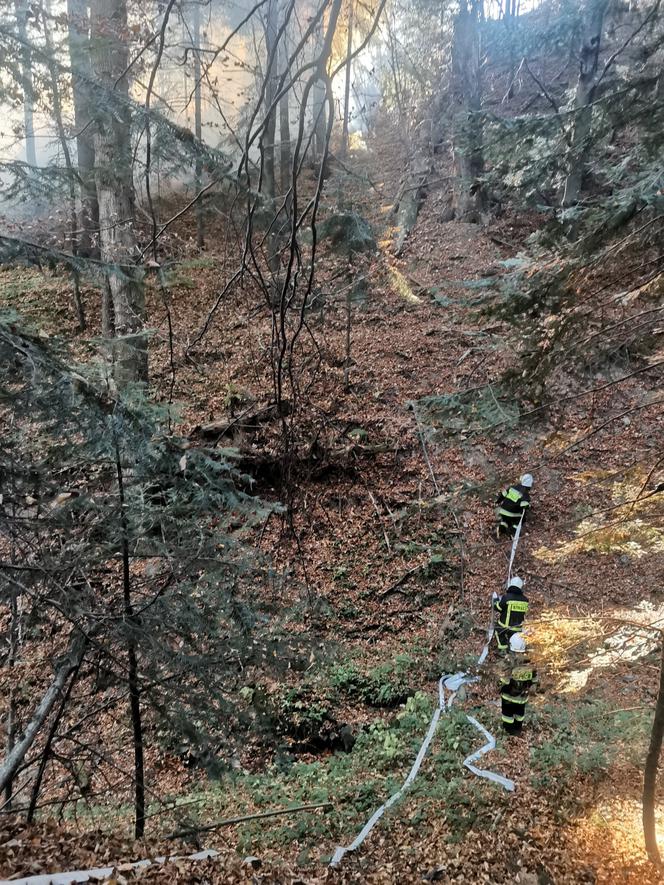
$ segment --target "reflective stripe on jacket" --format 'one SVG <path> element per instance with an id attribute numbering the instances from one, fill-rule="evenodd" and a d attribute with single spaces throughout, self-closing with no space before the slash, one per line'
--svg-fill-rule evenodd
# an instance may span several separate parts
<path id="1" fill-rule="evenodd" d="M 530 506 L 530 500 L 528 491 L 521 485 L 506 487 L 499 495 L 497 502 L 499 504 L 498 515 L 510 518 L 520 518 L 521 514 Z"/>
<path id="2" fill-rule="evenodd" d="M 495 604 L 495 609 L 499 616 L 498 622 L 498 626 L 507 629 L 517 632 L 521 632 L 529 606 L 528 600 L 522 592 L 517 588 L 510 588 Z"/>

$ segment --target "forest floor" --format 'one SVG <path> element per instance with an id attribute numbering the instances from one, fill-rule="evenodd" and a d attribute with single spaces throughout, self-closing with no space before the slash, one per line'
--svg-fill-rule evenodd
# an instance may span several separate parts
<path id="1" fill-rule="evenodd" d="M 196 802 L 194 812 L 158 816 L 145 845 L 130 843 L 127 810 L 100 805 L 65 825 L 44 819 L 30 829 L 17 821 L 0 825 L 0 874 L 13 877 L 196 850 L 197 842 L 162 841 L 172 828 L 299 803 L 330 801 L 332 809 L 223 828 L 200 838 L 220 859 L 144 870 L 145 881 L 403 882 L 650 883 L 660 879 L 644 855 L 640 813 L 641 772 L 658 679 L 657 635 L 641 626 L 664 621 L 664 535 L 658 498 L 632 504 L 645 482 L 652 488 L 664 477 L 653 468 L 661 456 L 662 418 L 655 408 L 624 415 L 655 386 L 642 375 L 584 397 L 560 401 L 584 388 L 570 379 L 546 394 L 552 405 L 514 427 L 509 420 L 490 434 L 479 424 L 452 434 L 450 416 L 425 428 L 426 455 L 410 402 L 495 385 L 497 413 L 504 405 L 499 380 L 515 359 L 508 326 L 479 310 L 486 280 L 504 273 L 538 220 L 504 215 L 488 227 L 440 221 L 448 197 L 444 185 L 432 187 L 401 257 L 392 255 L 388 213 L 398 188 L 404 153 L 394 134 L 355 152 L 351 163 L 366 184 L 356 207 L 370 219 L 380 238 L 378 255 L 350 264 L 341 280 L 362 272 L 370 281 L 365 295 L 352 306 L 350 385 L 343 389 L 347 301 L 334 293 L 341 259 L 330 257 L 322 277 L 328 298 L 310 326 L 318 338 L 320 361 L 307 406 L 322 428 L 298 484 L 293 537 L 274 519 L 260 536 L 261 547 L 278 567 L 269 605 L 291 612 L 285 634 L 298 647 L 286 671 L 260 689 L 279 698 L 291 745 L 280 755 L 259 735 L 235 750 L 235 772 L 215 782 L 156 752 L 148 755 L 149 776 L 176 802 Z M 269 390 L 269 314 L 248 291 L 229 295 L 206 336 L 183 358 L 215 301 L 230 248 L 222 245 L 184 263 L 170 291 L 177 369 L 172 380 L 160 295 L 152 291 L 153 340 L 151 374 L 161 397 L 181 403 L 181 431 L 199 439 L 202 426 L 260 406 Z M 404 779 L 427 729 L 440 674 L 470 667 L 482 648 L 492 592 L 504 587 L 510 545 L 492 539 L 495 490 L 527 470 L 535 475 L 533 514 L 521 540 L 515 566 L 532 604 L 527 634 L 542 682 L 522 737 L 509 739 L 501 734 L 494 650 L 480 677 L 442 723 L 413 790 L 384 817 L 359 851 L 333 872 L 324 866 L 338 844 L 349 844 L 371 814 Z M 21 309 L 50 334 L 72 335 L 71 310 L 60 277 L 3 270 L 0 274 L 2 302 Z M 269 499 L 278 493 L 269 455 L 277 448 L 278 427 L 235 431 L 227 440 L 258 465 L 258 493 Z M 516 781 L 512 796 L 464 771 L 461 760 L 482 741 L 464 720 L 468 711 L 497 736 L 498 746 L 481 764 Z M 358 737 L 352 752 L 341 752 L 337 739 L 344 724 Z M 614 379 L 608 370 L 585 385 L 598 388 Z M 258 674 L 247 674 L 248 692 L 257 691 Z M 659 822 L 664 841 L 664 795 L 661 791 Z M 329 745 L 315 746 L 316 731 L 329 736 Z M 91 318 L 97 294 L 84 292 Z M 261 859 L 260 868 L 242 862 L 247 854 Z M 116 881 L 134 876 L 122 867 Z"/>

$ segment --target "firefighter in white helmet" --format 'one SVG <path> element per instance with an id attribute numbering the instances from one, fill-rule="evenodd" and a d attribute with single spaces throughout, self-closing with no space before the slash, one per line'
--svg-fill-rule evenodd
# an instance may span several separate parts
<path id="1" fill-rule="evenodd" d="M 500 691 L 502 724 L 505 731 L 511 735 L 519 734 L 523 726 L 530 687 L 535 686 L 538 680 L 537 673 L 526 654 L 526 643 L 521 633 L 515 633 L 510 640 L 510 666 L 501 679 Z"/>
<path id="2" fill-rule="evenodd" d="M 499 651 L 508 652 L 510 641 L 514 636 L 522 631 L 524 622 L 529 606 L 528 600 L 523 591 L 524 582 L 519 576 L 514 576 L 508 582 L 505 593 L 501 596 L 494 594 L 494 608 L 497 619 L 495 634 Z"/>
<path id="3" fill-rule="evenodd" d="M 518 483 L 505 487 L 497 496 L 496 500 L 497 508 L 496 512 L 497 518 L 496 536 L 499 538 L 502 533 L 514 535 L 519 522 L 524 518 L 531 505 L 530 494 L 534 480 L 531 474 L 527 473 L 522 475 Z"/>

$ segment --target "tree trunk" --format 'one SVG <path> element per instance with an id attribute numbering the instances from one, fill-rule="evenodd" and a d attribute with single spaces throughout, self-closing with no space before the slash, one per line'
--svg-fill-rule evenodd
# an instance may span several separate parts
<path id="1" fill-rule="evenodd" d="M 325 146 L 327 127 L 326 100 L 326 91 L 324 82 L 319 79 L 314 85 L 312 90 L 313 94 L 313 115 L 314 135 L 313 139 L 315 163 L 319 162 L 325 150 Z"/>
<path id="2" fill-rule="evenodd" d="M 43 9 L 44 37 L 49 60 L 48 66 L 52 90 L 52 113 L 55 123 L 68 177 L 70 229 L 69 245 L 72 255 L 76 257 L 79 253 L 79 227 L 76 200 L 76 171 L 72 160 L 69 141 L 64 126 L 60 93 L 60 86 L 52 41 L 50 37 L 50 22 L 47 17 Z M 86 327 L 85 315 L 80 293 L 79 269 L 74 269 L 73 274 L 74 304 L 80 331 L 84 331 Z"/>
<path id="3" fill-rule="evenodd" d="M 10 601 L 9 649 L 6 664 L 10 671 L 10 680 L 12 676 L 11 671 L 15 666 L 18 655 L 19 641 L 19 616 L 18 593 L 17 589 L 11 589 Z M 15 745 L 17 729 L 16 718 L 17 706 L 15 689 L 13 683 L 10 688 L 7 717 L 7 756 L 10 756 Z M 13 789 L 13 775 L 5 785 L 5 804 L 10 811 Z"/>
<path id="4" fill-rule="evenodd" d="M 91 0 L 92 65 L 95 76 L 107 89 L 109 108 L 97 108 L 94 130 L 95 173 L 99 211 L 101 258 L 109 265 L 108 277 L 113 307 L 116 337 L 113 348 L 114 376 L 119 388 L 129 383 L 146 381 L 148 373 L 147 340 L 144 328 L 145 316 L 145 299 L 141 273 L 134 263 L 137 251 L 134 229 L 135 207 L 128 100 L 128 84 L 126 73 L 128 62 L 127 33 L 127 13 L 125 0 Z"/>
<path id="5" fill-rule="evenodd" d="M 323 24 L 320 22 L 315 35 L 314 57 L 317 61 L 318 72 L 311 86 L 312 106 L 312 137 L 311 141 L 313 164 L 317 173 L 322 173 L 323 178 L 329 177 L 327 168 L 320 170 L 319 165 L 328 154 L 328 121 L 327 116 L 328 108 L 326 75 L 332 47 L 327 45 L 327 34 L 323 29 Z"/>
<path id="6" fill-rule="evenodd" d="M 506 26 L 508 43 L 509 59 L 509 63 L 508 90 L 506 94 L 506 99 L 511 100 L 514 94 L 514 84 L 516 68 L 515 49 L 515 20 L 518 14 L 517 7 L 517 0 L 505 0 L 505 6 L 503 18 Z"/>
<path id="7" fill-rule="evenodd" d="M 457 220 L 478 222 L 486 209 L 485 189 L 481 181 L 484 170 L 483 146 L 482 142 L 483 134 L 480 116 L 482 101 L 482 89 L 479 24 L 482 13 L 482 3 L 477 0 L 461 0 L 454 26 L 452 57 L 454 92 L 456 107 L 453 141 L 453 154 L 455 178 L 453 200 L 454 213 Z"/>
<path id="8" fill-rule="evenodd" d="M 33 822 L 42 782 L 51 754 L 53 742 L 63 715 L 66 709 L 74 686 L 77 680 L 81 662 L 79 661 L 73 671 L 68 684 L 67 689 L 63 696 L 57 713 L 51 726 L 41 758 L 38 771 L 32 787 L 31 795 L 26 817 L 26 821 L 29 825 Z"/>
<path id="9" fill-rule="evenodd" d="M 276 215 L 276 180 L 275 149 L 277 109 L 273 107 L 277 93 L 278 81 L 278 49 L 277 44 L 279 7 L 278 0 L 269 0 L 265 25 L 266 49 L 266 67 L 265 71 L 266 81 L 264 100 L 267 117 L 263 135 L 260 143 L 263 160 L 262 193 L 269 199 L 269 203 Z M 273 274 L 278 272 L 280 263 L 279 254 L 279 238 L 276 220 L 267 239 L 268 251 L 268 264 Z"/>
<path id="10" fill-rule="evenodd" d="M 432 153 L 433 147 L 429 136 L 430 128 L 421 124 L 413 135 L 411 153 L 408 164 L 408 170 L 402 182 L 398 197 L 393 208 L 393 213 L 396 220 L 395 255 L 401 255 L 409 234 L 416 224 L 420 208 L 426 196 L 427 181 L 432 168 Z"/>
<path id="11" fill-rule="evenodd" d="M 201 47 L 200 4 L 196 1 L 193 6 L 194 75 L 195 136 L 198 142 L 202 142 L 202 108 L 200 51 Z M 204 247 L 204 231 L 203 202 L 199 199 L 196 206 L 197 245 L 199 249 Z M 196 193 L 200 193 L 202 185 L 202 163 L 199 151 L 197 152 L 195 163 L 195 181 Z"/>
<path id="12" fill-rule="evenodd" d="M 280 146 L 280 171 L 281 193 L 286 194 L 291 187 L 292 163 L 289 106 L 289 93 L 287 92 L 279 99 Z M 283 74 L 288 64 L 288 52 L 286 47 L 284 34 L 280 47 L 280 74 Z"/>
<path id="13" fill-rule="evenodd" d="M 32 61 L 32 54 L 28 42 L 27 30 L 28 4 L 27 0 L 15 0 L 15 9 L 18 35 L 21 42 L 20 54 L 21 58 L 21 74 L 23 94 L 25 139 L 26 162 L 33 166 L 37 165 L 34 129 L 34 107 Z"/>
<path id="14" fill-rule="evenodd" d="M 568 161 L 569 170 L 565 185 L 562 201 L 564 207 L 573 206 L 579 199 L 585 174 L 592 120 L 592 104 L 597 83 L 597 73 L 602 31 L 605 14 L 609 0 L 591 0 L 587 36 L 581 51 L 580 66 L 574 105 L 576 111 Z"/>
<path id="15" fill-rule="evenodd" d="M 263 168 L 262 191 L 270 201 L 274 202 L 276 190 L 275 167 L 276 109 L 272 109 L 277 92 L 277 48 L 276 44 L 278 28 L 278 0 L 269 0 L 267 7 L 267 15 L 265 24 L 266 50 L 265 84 L 264 103 L 267 117 L 261 142 L 261 149 L 263 157 Z"/>
<path id="16" fill-rule="evenodd" d="M 661 749 L 664 736 L 664 636 L 662 636 L 662 646 L 659 688 L 650 738 L 650 742 L 645 764 L 642 803 L 642 815 L 646 850 L 649 858 L 656 865 L 662 865 L 657 842 L 657 838 L 655 814 L 655 802 L 658 770 Z"/>
<path id="17" fill-rule="evenodd" d="M 349 125 L 350 103 L 350 92 L 352 73 L 352 61 L 351 57 L 353 40 L 353 0 L 349 0 L 347 30 L 347 51 L 345 75 L 344 103 L 341 154 L 342 158 L 345 158 L 348 152 L 349 144 Z"/>
<path id="18" fill-rule="evenodd" d="M 326 99 L 326 91 L 325 84 L 321 78 L 317 78 L 311 89 L 312 97 L 312 153 L 314 165 L 318 164 L 325 150 L 325 145 L 327 128 Z M 323 49 L 324 40 L 322 24 L 319 24 L 315 33 L 314 56 L 318 58 Z"/>
<path id="19" fill-rule="evenodd" d="M 69 53 L 72 72 L 72 84 L 76 137 L 78 174 L 81 180 L 80 189 L 81 210 L 80 215 L 80 233 L 78 239 L 79 253 L 86 257 L 99 258 L 98 232 L 99 228 L 99 210 L 94 176 L 95 156 L 91 126 L 90 99 L 86 86 L 86 79 L 91 75 L 89 33 L 88 0 L 67 0 Z"/>
<path id="20" fill-rule="evenodd" d="M 129 708 L 133 737 L 135 792 L 135 838 L 142 838 L 145 828 L 145 798 L 142 718 L 141 714 L 136 632 L 138 621 L 134 613 L 132 604 L 128 523 L 126 514 L 124 480 L 119 446 L 116 441 L 116 464 L 119 498 L 122 539 L 123 587 L 123 618 L 127 636 Z"/>
<path id="21" fill-rule="evenodd" d="M 80 632 L 76 631 L 66 654 L 59 664 L 52 682 L 36 709 L 22 737 L 7 755 L 0 769 L 0 792 L 5 791 L 8 785 L 13 779 L 55 703 L 61 695 L 63 688 L 71 674 L 80 664 L 86 648 L 87 640 Z"/>

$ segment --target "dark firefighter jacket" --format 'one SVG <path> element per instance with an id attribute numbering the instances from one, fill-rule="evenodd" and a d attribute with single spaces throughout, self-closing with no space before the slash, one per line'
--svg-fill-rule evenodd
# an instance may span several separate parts
<path id="1" fill-rule="evenodd" d="M 498 627 L 516 632 L 521 632 L 525 618 L 528 611 L 529 604 L 527 599 L 522 590 L 516 587 L 510 587 L 504 595 L 493 604 L 498 617 Z"/>
<path id="2" fill-rule="evenodd" d="M 530 663 L 524 662 L 520 662 L 516 666 L 512 667 L 508 675 L 501 676 L 501 700 L 524 707 L 527 702 L 529 689 L 538 681 L 537 673 Z"/>
<path id="3" fill-rule="evenodd" d="M 505 518 L 512 522 L 520 520 L 522 514 L 525 514 L 530 507 L 530 494 L 528 489 L 519 484 L 504 488 L 498 495 L 496 501 L 498 505 L 498 515 L 501 519 Z"/>

